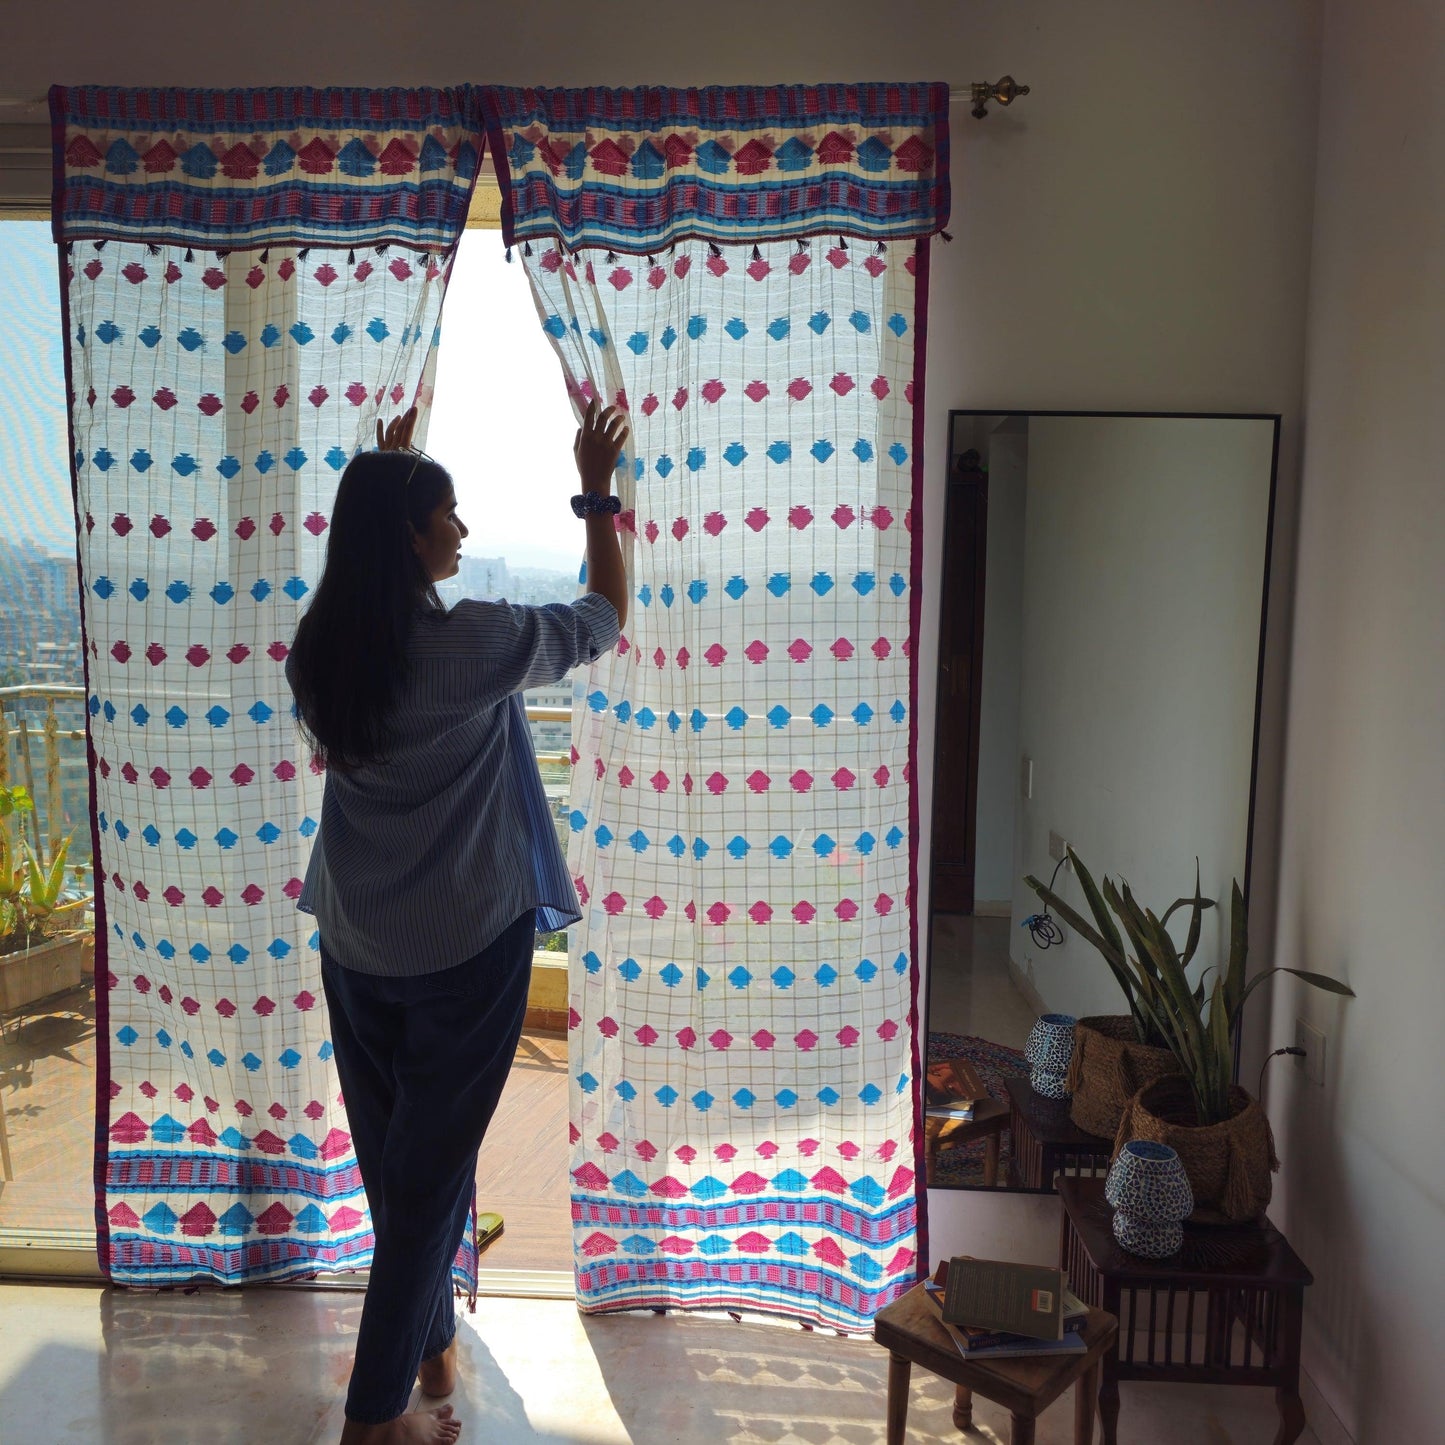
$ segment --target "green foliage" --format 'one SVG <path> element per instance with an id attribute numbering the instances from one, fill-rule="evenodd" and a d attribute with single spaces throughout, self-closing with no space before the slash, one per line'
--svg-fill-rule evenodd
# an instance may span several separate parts
<path id="1" fill-rule="evenodd" d="M 48 863 L 25 842 L 17 853 L 4 820 L 16 814 L 33 811 L 33 802 L 23 787 L 0 788 L 0 954 L 21 950 L 44 940 L 55 914 L 86 906 L 91 898 L 65 899 L 65 870 L 71 838 L 62 839 Z"/>
<path id="2" fill-rule="evenodd" d="M 1266 968 L 1246 985 L 1247 921 L 1242 892 L 1237 881 L 1232 885 L 1229 958 L 1224 974 L 1217 973 L 1208 991 L 1202 979 L 1191 987 L 1187 972 L 1199 944 L 1203 912 L 1217 904 L 1201 894 L 1197 862 L 1195 894 L 1177 899 L 1161 917 L 1139 905 L 1126 882 L 1119 885 L 1106 876 L 1099 886 L 1072 848 L 1068 852 L 1093 919 L 1093 925 L 1033 875 L 1024 880 L 1052 910 L 1101 953 L 1124 994 L 1140 1042 L 1167 1048 L 1190 1083 L 1200 1125 L 1221 1122 L 1229 1117 L 1234 1040 L 1244 1004 L 1256 986 L 1276 973 L 1287 972 L 1324 991 L 1353 998 L 1351 988 L 1326 976 L 1290 968 Z M 1188 908 L 1189 924 L 1182 953 L 1167 929 L 1170 919 L 1180 908 Z"/>

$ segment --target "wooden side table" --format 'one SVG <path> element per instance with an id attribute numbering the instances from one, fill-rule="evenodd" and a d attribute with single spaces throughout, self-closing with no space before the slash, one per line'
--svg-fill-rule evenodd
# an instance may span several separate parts
<path id="1" fill-rule="evenodd" d="M 984 1185 L 991 1188 L 997 1186 L 1001 1131 L 1009 1122 L 1010 1110 L 1007 1105 L 990 1098 L 976 1102 L 974 1119 L 968 1121 L 925 1113 L 926 1184 L 933 1185 L 938 1152 L 981 1140 L 985 1141 Z"/>
<path id="2" fill-rule="evenodd" d="M 1011 1417 L 1010 1445 L 1034 1445 L 1036 1417 L 1071 1386 L 1075 1386 L 1075 1445 L 1092 1445 L 1094 1406 L 1101 1362 L 1116 1340 L 1117 1326 L 1114 1316 L 1093 1308 L 1081 1333 L 1088 1350 L 1081 1354 L 966 1362 L 961 1356 L 920 1284 L 878 1313 L 874 1322 L 874 1340 L 890 1351 L 886 1445 L 904 1445 L 911 1366 L 916 1363 L 956 1385 L 953 1423 L 965 1431 L 971 1426 L 973 1392 L 1010 1410 Z"/>
<path id="3" fill-rule="evenodd" d="M 1019 1188 L 1053 1191 L 1056 1176 L 1101 1177 L 1107 1175 L 1113 1150 L 1113 1140 L 1090 1134 L 1074 1125 L 1069 1116 L 1069 1100 L 1051 1100 L 1036 1093 L 1027 1078 L 1011 1078 L 1004 1081 L 1009 1100 L 1012 1147 L 1010 1183 Z"/>
<path id="4" fill-rule="evenodd" d="M 1064 1211 L 1060 1263 L 1082 1300 L 1111 1312 L 1121 1321 L 1118 1339 L 1103 1357 L 1099 1403 L 1105 1445 L 1116 1445 L 1120 1380 L 1141 1380 L 1274 1386 L 1281 1419 L 1274 1445 L 1290 1445 L 1302 1432 L 1306 1422 L 1299 1387 L 1303 1294 L 1313 1277 L 1273 1225 L 1221 1227 L 1185 1224 L 1183 1248 L 1165 1260 L 1147 1260 L 1130 1255 L 1117 1245 L 1112 1233 L 1113 1211 L 1105 1199 L 1102 1179 L 1063 1179 L 1058 1183 Z"/>

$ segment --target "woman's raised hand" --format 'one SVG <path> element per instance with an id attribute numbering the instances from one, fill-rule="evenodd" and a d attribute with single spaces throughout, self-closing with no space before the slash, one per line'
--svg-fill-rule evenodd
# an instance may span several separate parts
<path id="1" fill-rule="evenodd" d="M 412 438 L 417 418 L 417 408 L 413 405 L 401 416 L 384 425 L 379 417 L 376 423 L 376 444 L 378 451 L 412 450 Z"/>
<path id="2" fill-rule="evenodd" d="M 590 403 L 574 441 L 574 457 L 584 493 L 595 493 L 605 497 L 611 494 L 612 477 L 630 432 L 623 413 L 614 405 L 601 410 L 595 397 Z"/>

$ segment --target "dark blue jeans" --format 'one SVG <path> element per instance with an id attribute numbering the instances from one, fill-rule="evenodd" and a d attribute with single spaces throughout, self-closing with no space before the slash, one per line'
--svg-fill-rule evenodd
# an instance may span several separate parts
<path id="1" fill-rule="evenodd" d="M 346 1406 L 347 1418 L 365 1424 L 385 1423 L 404 1412 L 420 1362 L 444 1352 L 456 1332 L 451 1267 L 463 1237 L 474 1188 L 478 1150 L 504 1087 L 522 1029 L 533 948 L 534 913 L 528 911 L 476 957 L 446 970 L 405 978 L 369 976 L 344 967 L 322 947 L 323 980 L 342 1092 L 374 1229 L 375 1244 Z"/>

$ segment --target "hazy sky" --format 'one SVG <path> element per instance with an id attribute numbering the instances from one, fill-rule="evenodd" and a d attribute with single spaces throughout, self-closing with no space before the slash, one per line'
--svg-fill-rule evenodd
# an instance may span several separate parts
<path id="1" fill-rule="evenodd" d="M 453 473 L 462 519 L 472 531 L 463 551 L 478 556 L 505 556 L 510 564 L 576 571 L 584 546 L 583 525 L 574 518 L 567 500 L 579 489 L 571 451 L 576 425 L 566 396 L 560 364 L 541 327 L 521 260 L 506 263 L 500 232 L 475 230 L 465 232 L 445 302 L 435 401 L 426 448 Z"/>
<path id="2" fill-rule="evenodd" d="M 576 571 L 583 547 L 582 527 L 569 511 L 568 498 L 578 489 L 570 449 L 575 427 L 556 356 L 542 331 L 521 262 L 506 263 L 499 232 L 478 230 L 465 233 L 445 305 L 435 404 L 426 449 L 454 473 L 462 518 L 472 531 L 464 550 L 475 556 L 505 556 L 510 564 Z M 57 549 L 73 549 L 74 531 L 68 468 L 56 253 L 46 223 L 5 223 L 7 300 L 0 336 L 0 536 L 32 539 Z"/>

